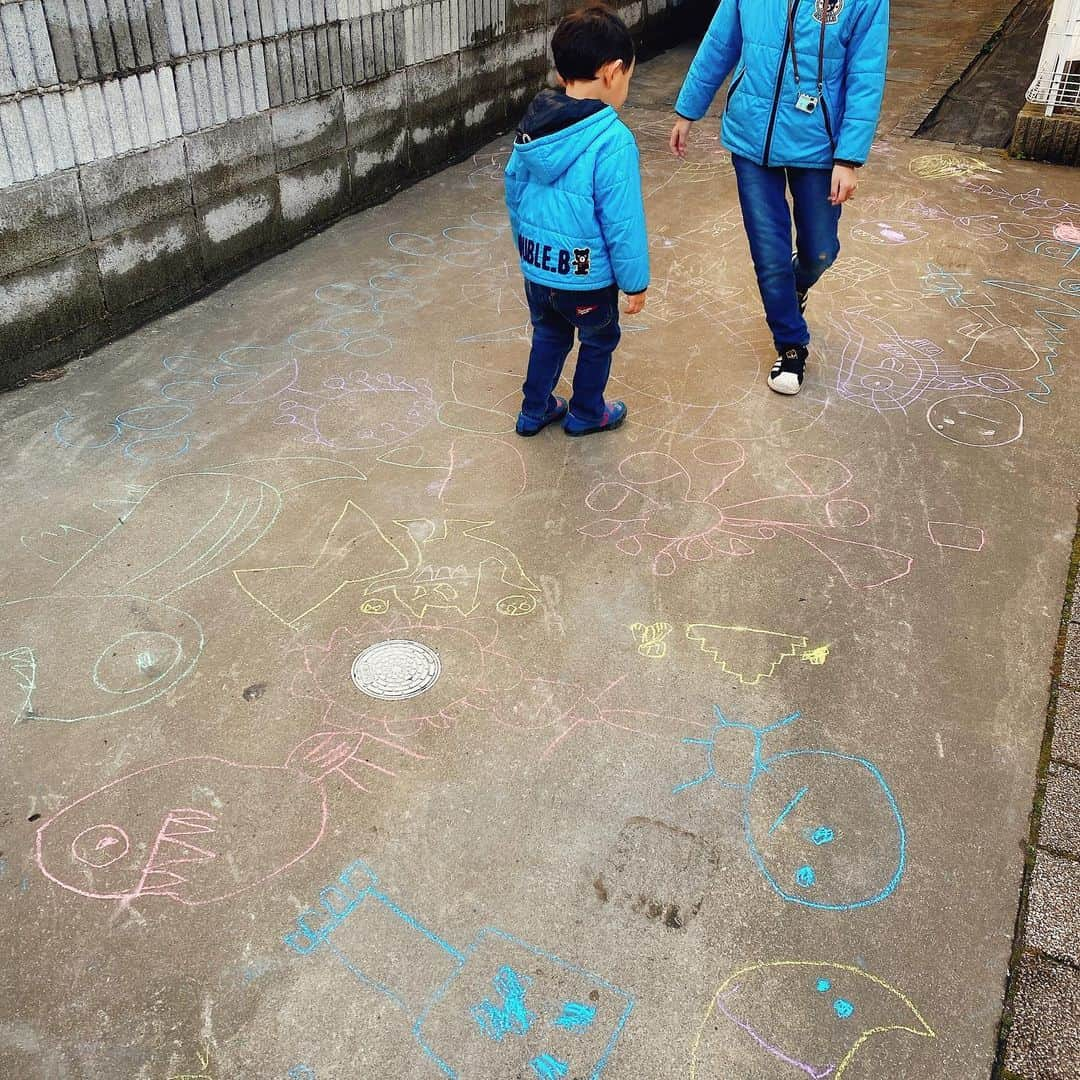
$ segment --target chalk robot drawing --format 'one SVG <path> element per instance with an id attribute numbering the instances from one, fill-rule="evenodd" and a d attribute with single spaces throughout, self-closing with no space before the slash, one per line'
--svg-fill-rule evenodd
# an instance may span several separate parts
<path id="1" fill-rule="evenodd" d="M 40 827 L 36 836 L 35 860 L 45 877 L 64 888 L 88 898 L 117 901 L 125 908 L 140 899 L 163 898 L 191 907 L 227 899 L 279 875 L 306 856 L 322 839 L 328 820 L 327 780 L 333 775 L 365 792 L 372 781 L 395 776 L 392 765 L 402 758 L 423 756 L 366 733 L 320 733 L 301 743 L 282 766 L 245 765 L 210 755 L 180 758 L 130 773 L 73 802 Z"/>
<path id="2" fill-rule="evenodd" d="M 482 928 L 463 949 L 453 946 L 401 908 L 379 889 L 375 873 L 358 859 L 320 893 L 318 907 L 303 912 L 284 943 L 302 957 L 320 953 L 331 956 L 365 987 L 382 995 L 410 1018 L 412 1036 L 420 1050 L 447 1076 L 464 1080 L 505 1080 L 509 1075 L 549 1080 L 573 1077 L 597 1079 L 606 1067 L 635 1002 L 628 993 L 605 980 L 500 930 Z"/>
<path id="3" fill-rule="evenodd" d="M 874 1036 L 896 1031 L 930 1039 L 937 1037 L 913 1003 L 897 989 L 857 967 L 833 963 L 790 960 L 754 964 L 736 971 L 719 986 L 708 1006 L 694 1041 L 690 1080 L 731 1075 L 732 1054 L 741 1054 L 742 1047 L 755 1048 L 786 1066 L 783 1075 L 801 1073 L 813 1080 L 841 1080 L 858 1051 Z M 769 1076 L 782 1075 L 771 1070 Z"/>
<path id="4" fill-rule="evenodd" d="M 674 788 L 677 794 L 713 780 L 722 787 L 741 791 L 745 842 L 755 864 L 774 892 L 786 901 L 819 910 L 847 911 L 879 903 L 889 897 L 899 884 L 905 868 L 906 833 L 897 802 L 878 769 L 866 759 L 833 751 L 814 749 L 788 750 L 766 757 L 763 749 L 768 736 L 800 719 L 798 711 L 764 727 L 732 721 L 715 708 L 717 722 L 707 738 L 685 738 L 683 743 L 705 747 L 707 769 L 703 774 Z M 741 736 L 751 740 L 748 750 L 749 764 L 736 752 L 717 753 L 723 742 L 734 742 Z"/>

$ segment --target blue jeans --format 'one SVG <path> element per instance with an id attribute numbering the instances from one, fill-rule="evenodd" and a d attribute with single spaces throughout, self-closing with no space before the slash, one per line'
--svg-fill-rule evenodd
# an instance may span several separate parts
<path id="1" fill-rule="evenodd" d="M 575 330 L 581 341 L 574 377 L 570 411 L 575 417 L 590 423 L 601 423 L 605 409 L 604 392 L 609 376 L 613 352 L 621 339 L 617 287 L 613 285 L 603 289 L 588 291 L 557 290 L 526 280 L 525 288 L 533 331 L 532 345 L 523 392 L 522 413 L 533 419 L 541 419 L 556 406 L 553 392 L 561 376 L 564 364 L 574 344 Z"/>
<path id="2" fill-rule="evenodd" d="M 742 213 L 766 318 L 778 352 L 793 346 L 806 346 L 810 340 L 809 328 L 800 312 L 796 293 L 807 292 L 833 263 L 839 253 L 838 229 L 841 207 L 830 204 L 831 170 L 760 166 L 746 158 L 733 156 Z M 786 199 L 790 188 L 794 210 L 796 258 L 792 258 L 792 214 Z"/>

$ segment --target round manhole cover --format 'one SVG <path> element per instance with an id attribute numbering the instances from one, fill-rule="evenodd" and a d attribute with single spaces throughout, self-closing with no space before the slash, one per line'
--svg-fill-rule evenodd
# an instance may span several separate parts
<path id="1" fill-rule="evenodd" d="M 424 693 L 437 681 L 441 672 L 441 662 L 436 652 L 420 642 L 403 639 L 381 641 L 369 647 L 357 656 L 352 667 L 352 679 L 359 690 L 368 696 L 383 700 L 397 700 L 409 698 Z"/>

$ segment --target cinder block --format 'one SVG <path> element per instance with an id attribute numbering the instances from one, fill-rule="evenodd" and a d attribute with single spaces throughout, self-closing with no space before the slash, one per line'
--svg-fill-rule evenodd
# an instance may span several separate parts
<path id="1" fill-rule="evenodd" d="M 21 5 L 11 3 L 0 5 L 0 31 L 5 41 L 9 58 L 17 89 L 25 91 L 38 87 L 38 79 L 29 37 Z"/>
<path id="2" fill-rule="evenodd" d="M 140 4 L 131 4 L 128 10 L 129 25 L 135 56 L 136 65 L 140 67 L 152 66 L 159 58 L 155 56 L 149 24 L 151 3 L 146 0 Z M 161 11 L 160 0 L 157 0 L 157 14 L 161 17 L 163 26 L 163 12 Z"/>
<path id="3" fill-rule="evenodd" d="M 345 144 L 345 128 L 342 95 L 339 91 L 325 96 L 281 108 L 272 112 L 273 135 L 278 171 L 285 171 L 342 148 Z"/>
<path id="4" fill-rule="evenodd" d="M 113 78 L 101 84 L 111 139 L 116 153 L 121 154 L 127 152 L 134 148 L 123 95 L 119 82 Z"/>
<path id="5" fill-rule="evenodd" d="M 166 133 L 169 138 L 179 137 L 183 131 L 175 83 L 175 77 L 174 68 L 167 66 L 158 67 L 156 72 L 159 94 L 162 105 Z"/>
<path id="6" fill-rule="evenodd" d="M 410 163 L 415 173 L 426 174 L 433 171 L 460 152 L 464 133 L 464 120 L 461 110 L 460 93 L 461 89 L 459 57 L 455 55 L 407 68 L 408 100 L 407 111 L 410 134 Z"/>
<path id="7" fill-rule="evenodd" d="M 110 29 L 108 11 L 104 0 L 86 0 L 86 9 L 88 14 L 90 33 L 93 43 L 98 69 L 102 75 L 115 74 L 118 69 L 117 59 Z"/>
<path id="8" fill-rule="evenodd" d="M 461 51 L 460 56 L 462 86 L 467 88 L 462 102 L 464 133 L 465 139 L 474 143 L 487 140 L 506 127 L 508 106 L 507 85 L 508 79 L 506 42 L 504 37 L 485 45 Z"/>
<path id="9" fill-rule="evenodd" d="M 164 109 L 162 103 L 155 71 L 149 71 L 138 75 L 140 95 L 145 111 L 149 137 L 149 141 L 151 145 L 163 142 L 168 138 L 165 121 Z"/>
<path id="10" fill-rule="evenodd" d="M 29 96 L 21 99 L 18 104 L 22 113 L 24 125 L 30 144 L 36 175 L 41 176 L 48 175 L 56 170 L 55 158 L 43 104 L 40 96 Z"/>
<path id="11" fill-rule="evenodd" d="M 20 358 L 47 343 L 100 320 L 105 313 L 96 260 L 91 250 L 87 249 L 0 279 L 0 369 L 2 380 L 11 386 L 11 375 Z"/>
<path id="12" fill-rule="evenodd" d="M 344 91 L 351 180 L 351 202 L 356 207 L 372 205 L 403 184 L 410 175 L 405 73 L 397 73 L 382 80 Z"/>
<path id="13" fill-rule="evenodd" d="M 0 266 L 4 267 L 5 275 L 15 274 L 28 267 L 85 246 L 90 241 L 76 172 L 70 171 L 36 180 L 0 191 Z"/>
<path id="14" fill-rule="evenodd" d="M 151 142 L 144 101 L 138 76 L 130 76 L 119 80 L 132 141 L 132 148 L 139 149 L 148 147 Z"/>
<path id="15" fill-rule="evenodd" d="M 355 71 L 350 22 L 343 21 L 336 26 L 336 31 L 340 45 L 341 66 L 343 85 L 348 87 L 359 80 Z"/>
<path id="16" fill-rule="evenodd" d="M 283 235 L 290 238 L 298 237 L 318 225 L 330 221 L 344 213 L 348 206 L 349 188 L 345 153 L 339 153 L 288 172 L 278 174 Z"/>
<path id="17" fill-rule="evenodd" d="M 229 49 L 222 52 L 220 56 L 225 92 L 226 107 L 229 120 L 240 118 L 245 112 L 235 49 Z"/>
<path id="18" fill-rule="evenodd" d="M 224 276 L 270 252 L 278 241 L 280 229 L 279 189 L 277 179 L 273 178 L 213 200 L 198 208 L 197 213 L 203 267 L 208 281 Z"/>
<path id="19" fill-rule="evenodd" d="M 291 67 L 294 92 L 294 100 L 301 100 L 307 98 L 316 91 L 309 86 L 302 38 L 299 32 L 292 32 L 288 38 L 289 56 Z"/>
<path id="20" fill-rule="evenodd" d="M 79 75 L 83 79 L 92 79 L 99 76 L 98 62 L 90 27 L 89 13 L 84 0 L 67 0 L 62 4 L 58 2 L 54 10 L 50 4 L 50 9 L 53 13 L 52 18 L 58 21 L 62 21 L 69 27 L 71 40 Z"/>
<path id="21" fill-rule="evenodd" d="M 14 73 L 3 34 L 0 32 L 0 95 L 10 95 L 16 93 L 18 88 L 15 79 Z"/>
<path id="22" fill-rule="evenodd" d="M 507 37 L 507 91 L 508 119 L 513 120 L 522 115 L 529 102 L 545 85 L 551 65 L 546 31 L 530 31 L 520 35 Z"/>
<path id="23" fill-rule="evenodd" d="M 198 18 L 204 49 L 208 52 L 218 49 L 222 46 L 218 33 L 213 0 L 195 0 L 195 6 L 198 14 Z"/>
<path id="24" fill-rule="evenodd" d="M 46 87 L 58 85 L 59 79 L 55 58 L 43 7 L 41 0 L 26 0 L 23 6 L 23 12 L 37 76 L 37 81 L 40 86 Z"/>
<path id="25" fill-rule="evenodd" d="M 117 69 L 121 72 L 132 72 L 136 67 L 135 51 L 131 36 L 126 6 L 123 0 L 106 0 L 106 9 L 108 13 L 109 25 L 117 60 Z"/>
<path id="26" fill-rule="evenodd" d="M 266 84 L 269 106 L 276 107 L 283 103 L 283 90 L 280 79 L 277 43 L 272 42 L 265 42 L 252 48 L 257 52 L 261 52 L 263 60 L 263 68 L 266 74 Z"/>
<path id="27" fill-rule="evenodd" d="M 193 132 L 199 129 L 199 116 L 193 76 L 192 65 L 183 64 L 177 66 L 174 70 L 178 106 L 180 114 L 181 127 L 184 132 Z"/>
<path id="28" fill-rule="evenodd" d="M 167 32 L 170 52 L 173 57 L 181 57 L 189 54 L 189 50 L 186 41 L 186 33 L 180 0 L 163 0 L 162 7 L 164 20 Z M 191 52 L 195 51 L 193 46 Z"/>
<path id="29" fill-rule="evenodd" d="M 76 92 L 82 94 L 82 100 L 86 107 L 90 125 L 90 131 L 94 147 L 94 157 L 99 159 L 112 156 L 116 151 L 112 135 L 112 127 L 105 99 L 104 88 L 101 84 L 91 84 L 80 88 Z"/>
<path id="30" fill-rule="evenodd" d="M 63 0 L 43 0 L 43 9 L 50 41 L 59 79 L 65 83 L 72 83 L 78 80 L 79 74 L 68 16 Z"/>
<path id="31" fill-rule="evenodd" d="M 8 153 L 13 179 L 18 182 L 32 179 L 37 175 L 30 141 L 21 110 L 17 101 L 0 104 L 0 128 Z"/>
<path id="32" fill-rule="evenodd" d="M 57 92 L 51 92 L 41 96 L 43 105 L 56 168 L 61 169 L 71 168 L 76 162 L 74 149 L 61 94 Z"/>
<path id="33" fill-rule="evenodd" d="M 68 123 L 68 129 L 72 139 L 76 164 L 85 164 L 94 160 L 95 154 L 89 116 L 87 111 L 82 88 L 76 88 L 61 95 Z"/>
<path id="34" fill-rule="evenodd" d="M 249 187 L 273 174 L 275 170 L 274 153 L 270 116 L 255 115 L 222 127 L 194 133 L 186 138 L 188 165 L 195 202 L 200 205 L 208 203 L 226 192 Z"/>
<path id="35" fill-rule="evenodd" d="M 96 240 L 180 213 L 191 205 L 191 192 L 182 142 L 177 140 L 147 151 L 110 159 L 85 166 L 80 170 L 84 200 L 92 238 Z"/>
<path id="36" fill-rule="evenodd" d="M 309 97 L 320 93 L 319 62 L 314 31 L 306 30 L 301 35 L 303 49 L 304 65 Z"/>
<path id="37" fill-rule="evenodd" d="M 186 43 L 186 54 L 193 56 L 204 51 L 204 45 L 199 11 L 195 0 L 178 0 L 182 16 L 183 26 Z"/>
<path id="38" fill-rule="evenodd" d="M 273 32 L 273 25 L 263 27 L 261 7 L 259 0 L 243 0 L 248 30 L 248 40 L 254 42 L 265 36 L 270 36 Z"/>
<path id="39" fill-rule="evenodd" d="M 201 284 L 199 241 L 193 213 L 189 212 L 118 233 L 95 245 L 105 301 L 110 312 L 116 312 L 160 293 L 175 292 L 188 294 Z"/>
<path id="40" fill-rule="evenodd" d="M 229 118 L 225 87 L 224 76 L 222 69 L 221 57 L 220 53 L 211 53 L 204 57 L 214 124 L 224 124 Z"/>

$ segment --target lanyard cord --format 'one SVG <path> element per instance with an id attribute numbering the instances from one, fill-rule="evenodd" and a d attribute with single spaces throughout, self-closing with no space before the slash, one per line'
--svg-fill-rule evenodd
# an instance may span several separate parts
<path id="1" fill-rule="evenodd" d="M 823 93 L 824 79 L 824 52 L 829 0 L 817 0 L 821 5 L 821 27 L 819 41 L 818 66 L 817 73 L 817 88 L 819 96 Z M 788 39 L 792 60 L 794 78 L 797 88 L 800 84 L 800 78 L 795 37 L 795 17 L 800 0 L 790 0 L 788 16 Z"/>

